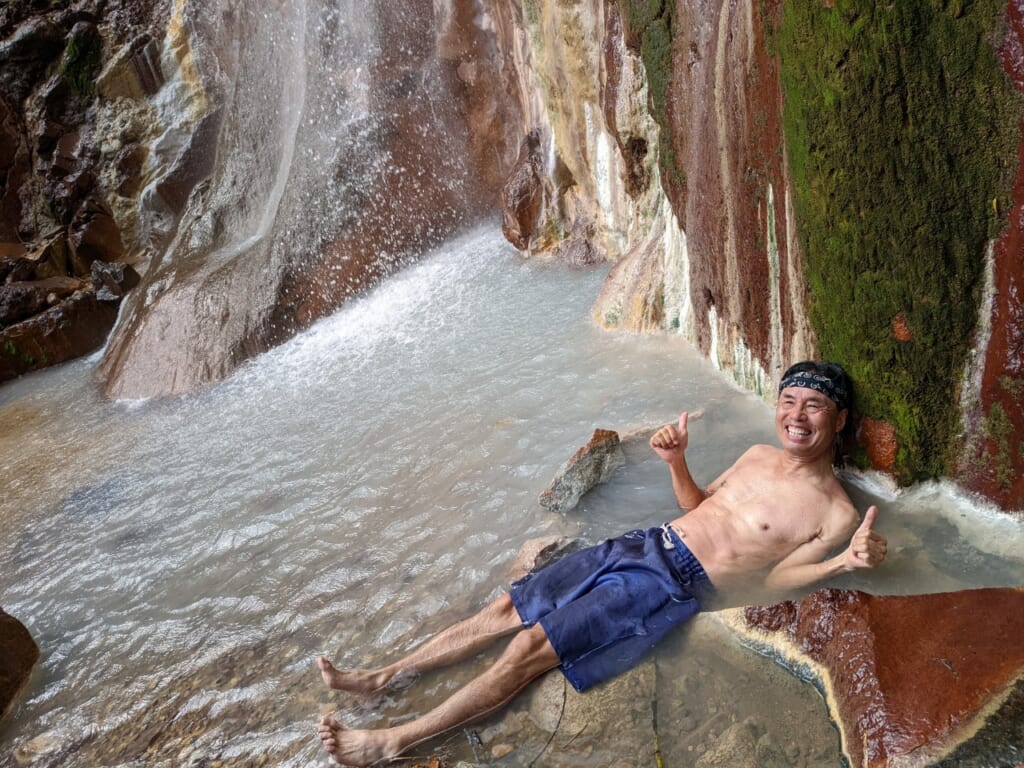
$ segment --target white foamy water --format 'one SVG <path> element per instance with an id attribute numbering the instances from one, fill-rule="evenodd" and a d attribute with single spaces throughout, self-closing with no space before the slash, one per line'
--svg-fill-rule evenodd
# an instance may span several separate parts
<path id="1" fill-rule="evenodd" d="M 392 656 L 480 606 L 504 587 L 506 569 L 523 541 L 547 533 L 578 533 L 589 540 L 660 522 L 674 513 L 664 467 L 642 449 L 629 450 L 630 463 L 569 516 L 549 516 L 535 501 L 559 466 L 598 427 L 624 430 L 666 422 L 685 408 L 705 411 L 692 425 L 691 460 L 697 478 L 707 482 L 752 442 L 773 442 L 772 409 L 729 384 L 681 340 L 608 333 L 590 323 L 589 308 L 605 273 L 521 260 L 490 228 L 457 239 L 208 392 L 180 399 L 129 404 L 105 402 L 91 378 L 94 361 L 84 360 L 24 378 L 0 388 L 0 467 L 6 482 L 0 509 L 0 605 L 28 625 L 44 654 L 26 693 L 0 729 L 0 764 L 48 766 L 184 766 L 218 759 L 229 763 L 304 766 L 323 761 L 312 725 L 322 707 L 340 704 L 320 683 L 311 659 L 324 652 L 347 666 Z M 870 485 L 853 489 L 859 504 L 881 501 L 880 527 L 893 541 L 893 557 L 884 570 L 845 583 L 878 592 L 922 591 L 1024 582 L 1021 524 L 982 511 L 938 485 L 889 500 Z M 443 679 L 393 706 L 396 713 L 414 710 L 451 688 Z M 345 716 L 358 722 L 375 722 L 380 713 L 348 706 Z"/>

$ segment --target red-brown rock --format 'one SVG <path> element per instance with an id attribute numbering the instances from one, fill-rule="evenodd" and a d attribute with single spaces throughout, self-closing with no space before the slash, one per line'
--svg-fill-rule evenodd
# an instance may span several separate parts
<path id="1" fill-rule="evenodd" d="M 995 241 L 993 253 L 993 296 L 990 316 L 991 334 L 980 365 L 980 384 L 975 405 L 965 413 L 965 448 L 957 463 L 956 478 L 970 489 L 981 493 L 1004 509 L 1024 510 L 1024 451 L 1019 450 L 1024 429 L 1024 313 L 1020 299 L 1024 284 L 1024 260 L 1021 255 L 1024 244 L 1024 140 L 1022 136 L 1017 159 L 1017 172 L 1012 192 L 1012 206 L 1006 218 L 1006 225 Z M 1000 52 L 1004 70 L 1019 93 L 1024 93 L 1024 5 L 1018 2 L 1006 3 L 1006 34 Z"/>
<path id="2" fill-rule="evenodd" d="M 14 701 L 21 692 L 29 680 L 32 670 L 40 655 L 38 647 L 23 624 L 0 608 L 0 720 L 8 713 Z"/>
<path id="3" fill-rule="evenodd" d="M 518 159 L 502 191 L 503 222 L 502 231 L 507 240 L 515 247 L 521 250 L 527 250 L 537 235 L 537 229 L 543 208 L 544 192 L 542 173 L 543 162 L 540 153 L 540 136 L 535 129 L 525 137 L 522 143 Z"/>
<path id="4" fill-rule="evenodd" d="M 89 289 L 78 291 L 60 303 L 33 317 L 0 330 L 0 382 L 15 378 L 25 373 L 64 362 L 89 353 L 101 346 L 112 328 L 118 312 L 118 303 L 97 300 L 95 291 L 90 284 Z"/>
<path id="5" fill-rule="evenodd" d="M 983 589 L 917 596 L 873 596 L 852 590 L 822 589 L 799 601 L 721 612 L 725 621 L 739 633 L 744 643 L 772 657 L 802 677 L 816 679 L 824 689 L 832 717 L 839 728 L 844 752 L 854 768 L 913 768 L 935 764 L 1013 766 L 1020 762 L 1024 731 L 1024 587 Z"/>
<path id="6" fill-rule="evenodd" d="M 93 197 L 85 201 L 76 213 L 70 229 L 70 241 L 73 246 L 73 257 L 75 275 L 88 275 L 93 261 L 117 262 L 124 257 L 124 248 L 118 227 L 108 206 L 98 199 Z"/>
<path id="7" fill-rule="evenodd" d="M 47 279 L 28 282 L 16 282 L 0 285 L 0 326 L 7 326 L 17 323 L 45 310 L 84 287 L 82 281 L 69 277 L 52 277 Z"/>
<path id="8" fill-rule="evenodd" d="M 894 338 L 900 341 L 907 342 L 913 340 L 913 332 L 909 324 L 905 314 L 901 312 L 894 317 L 892 321 L 892 330 Z"/>
<path id="9" fill-rule="evenodd" d="M 898 449 L 895 428 L 892 424 L 886 421 L 862 417 L 859 422 L 857 432 L 857 443 L 865 449 L 872 467 L 887 472 L 891 472 L 895 465 Z"/>

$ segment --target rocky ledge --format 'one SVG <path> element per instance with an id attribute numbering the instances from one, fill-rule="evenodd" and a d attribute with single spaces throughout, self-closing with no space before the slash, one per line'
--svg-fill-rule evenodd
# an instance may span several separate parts
<path id="1" fill-rule="evenodd" d="M 0 382 L 90 353 L 102 345 L 115 322 L 119 304 L 125 294 L 139 282 L 139 276 L 130 265 L 105 261 L 115 251 L 107 241 L 112 237 L 120 245 L 115 226 L 111 233 L 103 231 L 113 223 L 107 211 L 99 208 L 78 228 L 71 228 L 47 239 L 28 252 L 16 244 L 0 245 Z"/>
<path id="2" fill-rule="evenodd" d="M 916 768 L 920 766 L 1004 766 L 1012 768 L 1024 762 L 1024 619 L 1024 591 L 1023 587 L 982 589 L 914 596 L 872 596 L 854 590 L 822 589 L 803 599 L 769 606 L 734 609 L 717 614 L 750 647 L 775 659 L 784 667 L 821 687 L 840 733 L 845 757 L 854 768 Z"/>

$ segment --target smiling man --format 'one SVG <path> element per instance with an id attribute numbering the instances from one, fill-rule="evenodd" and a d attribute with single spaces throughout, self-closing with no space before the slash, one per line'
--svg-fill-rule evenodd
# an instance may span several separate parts
<path id="1" fill-rule="evenodd" d="M 417 673 L 468 658 L 503 636 L 516 634 L 500 658 L 479 676 L 428 713 L 392 728 L 352 731 L 326 715 L 317 728 L 326 751 L 341 765 L 367 766 L 396 756 L 418 743 L 487 714 L 507 704 L 527 683 L 556 666 L 580 692 L 630 668 L 664 635 L 696 614 L 712 591 L 756 580 L 774 589 L 797 589 L 842 573 L 875 566 L 886 557 L 886 540 L 872 529 L 878 510 L 870 506 L 862 522 L 832 468 L 849 414 L 851 385 L 845 372 L 835 363 L 806 362 L 793 365 L 781 379 L 775 421 L 780 447 L 755 445 L 703 490 L 691 477 L 685 456 L 688 445 L 687 412 L 652 435 L 650 446 L 668 465 L 677 502 L 686 513 L 661 527 L 634 531 L 573 554 L 521 579 L 480 613 L 441 632 L 398 662 L 372 670 L 338 670 L 324 658 L 317 659 L 324 681 L 331 688 L 358 693 L 372 692 Z"/>

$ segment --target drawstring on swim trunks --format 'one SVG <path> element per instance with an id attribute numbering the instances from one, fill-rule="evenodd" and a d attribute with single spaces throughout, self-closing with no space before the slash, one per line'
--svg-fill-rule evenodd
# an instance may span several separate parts
<path id="1" fill-rule="evenodd" d="M 675 544 L 670 535 L 670 525 L 667 523 L 661 526 L 662 532 L 662 544 L 663 548 L 668 550 L 675 549 Z"/>

